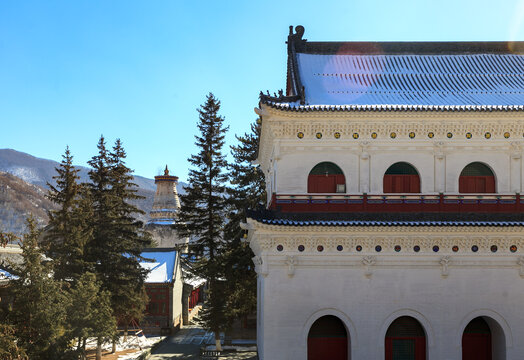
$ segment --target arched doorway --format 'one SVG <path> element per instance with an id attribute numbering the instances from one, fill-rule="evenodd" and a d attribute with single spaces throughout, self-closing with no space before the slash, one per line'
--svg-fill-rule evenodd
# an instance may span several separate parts
<path id="1" fill-rule="evenodd" d="M 459 193 L 495 193 L 495 177 L 491 169 L 485 164 L 478 162 L 473 162 L 466 166 L 462 171 L 459 178 Z"/>
<path id="2" fill-rule="evenodd" d="M 487 322 L 481 317 L 477 317 L 470 322 L 465 329 L 462 338 L 462 360 L 492 360 L 492 341 L 490 328 Z"/>
<path id="3" fill-rule="evenodd" d="M 348 360 L 348 337 L 346 329 L 343 323 L 337 316 L 327 315 L 321 317 L 314 322 L 308 334 L 308 355 L 307 360 Z"/>
<path id="4" fill-rule="evenodd" d="M 407 316 L 403 316 L 395 320 L 389 327 L 386 334 L 385 343 L 385 360 L 426 360 L 426 337 L 425 332 L 420 323 L 414 318 Z"/>
<path id="5" fill-rule="evenodd" d="M 383 180 L 383 193 L 420 193 L 420 178 L 416 169 L 411 165 L 405 162 L 397 162 L 389 167 L 385 173 Z"/>
<path id="6" fill-rule="evenodd" d="M 335 164 L 331 162 L 321 162 L 314 167 L 310 172 L 308 178 L 308 193 L 341 193 L 345 192 L 345 178 L 341 169 Z"/>

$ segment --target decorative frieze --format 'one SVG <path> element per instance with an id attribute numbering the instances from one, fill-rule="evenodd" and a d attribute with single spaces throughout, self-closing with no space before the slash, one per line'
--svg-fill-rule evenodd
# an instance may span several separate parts
<path id="1" fill-rule="evenodd" d="M 317 236 L 313 235 L 293 234 L 286 236 L 279 235 L 275 236 L 258 236 L 250 241 L 251 246 L 255 252 L 291 254 L 316 254 L 320 255 L 330 253 L 377 254 L 397 254 L 417 256 L 423 254 L 452 254 L 456 255 L 489 254 L 494 255 L 513 254 L 524 250 L 524 237 L 517 235 L 484 235 L 480 233 L 470 232 L 461 235 L 445 234 L 439 234 L 436 227 L 432 233 L 424 234 L 405 234 L 397 235 L 393 233 L 387 234 L 375 233 L 367 236 L 363 235 L 349 235 L 343 236 L 338 234 Z"/>

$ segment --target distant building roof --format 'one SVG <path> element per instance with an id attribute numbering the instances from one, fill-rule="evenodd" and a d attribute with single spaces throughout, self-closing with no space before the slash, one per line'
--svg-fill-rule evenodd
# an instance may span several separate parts
<path id="1" fill-rule="evenodd" d="M 153 262 L 144 262 L 139 264 L 144 268 L 150 270 L 145 282 L 148 283 L 168 283 L 173 281 L 175 274 L 175 268 L 177 253 L 177 251 L 171 248 L 155 248 L 151 249 L 146 249 L 142 252 L 141 256 L 147 259 L 153 260 Z"/>
<path id="2" fill-rule="evenodd" d="M 308 42 L 302 38 L 304 27 L 297 27 L 295 35 L 291 32 L 288 39 L 288 78 L 286 94 L 278 96 L 261 95 L 262 102 L 279 109 L 297 111 L 382 111 L 386 110 L 401 111 L 409 110 L 470 111 L 507 111 L 524 110 L 524 42 L 393 42 L 389 43 L 371 42 Z"/>

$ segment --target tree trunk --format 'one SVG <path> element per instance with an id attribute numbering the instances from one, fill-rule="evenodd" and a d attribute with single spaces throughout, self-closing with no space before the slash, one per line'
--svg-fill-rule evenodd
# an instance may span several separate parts
<path id="1" fill-rule="evenodd" d="M 128 330 L 128 324 L 126 321 L 124 329 L 124 337 L 123 339 L 124 343 L 127 342 Z"/>
<path id="2" fill-rule="evenodd" d="M 222 351 L 222 347 L 220 339 L 220 332 L 217 331 L 213 334 L 215 334 L 215 339 L 216 347 L 217 351 Z"/>
<path id="3" fill-rule="evenodd" d="M 116 351 L 116 344 L 117 338 L 115 337 L 113 337 L 112 344 L 112 349 L 111 353 L 114 354 Z"/>
<path id="4" fill-rule="evenodd" d="M 99 337 L 97 340 L 96 358 L 96 360 L 102 360 L 102 339 Z"/>

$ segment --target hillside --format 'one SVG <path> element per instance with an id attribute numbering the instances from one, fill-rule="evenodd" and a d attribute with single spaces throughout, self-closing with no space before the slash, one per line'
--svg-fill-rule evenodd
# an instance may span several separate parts
<path id="1" fill-rule="evenodd" d="M 47 182 L 55 184 L 52 178 L 56 173 L 55 168 L 59 166 L 58 162 L 46 159 L 38 158 L 28 154 L 11 149 L 0 149 L 0 172 L 2 176 L 0 184 L 0 224 L 2 230 L 18 232 L 22 229 L 27 213 L 32 212 L 38 219 L 41 224 L 48 222 L 45 212 L 52 204 L 44 196 L 47 191 Z M 135 176 L 134 181 L 139 187 L 137 194 L 145 198 L 132 202 L 146 214 L 137 216 L 138 219 L 145 222 L 148 218 L 148 213 L 152 207 L 156 187 L 154 180 L 139 176 Z M 85 182 L 89 181 L 88 174 L 89 168 L 75 165 L 79 170 L 80 181 Z M 177 188 L 179 193 L 184 193 L 183 188 L 186 184 L 180 182 Z"/>
<path id="2" fill-rule="evenodd" d="M 54 208 L 54 204 L 45 198 L 45 192 L 41 187 L 28 183 L 9 173 L 0 172 L 0 230 L 5 231 L 13 232 L 21 234 L 25 229 L 25 219 L 29 214 L 33 214 L 39 225 L 43 225 L 47 223 L 47 210 Z"/>

